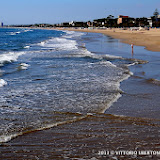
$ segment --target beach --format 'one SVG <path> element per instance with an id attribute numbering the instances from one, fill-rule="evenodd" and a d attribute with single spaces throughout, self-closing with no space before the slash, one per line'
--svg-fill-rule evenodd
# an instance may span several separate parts
<path id="1" fill-rule="evenodd" d="M 154 47 L 150 48 L 135 41 L 128 40 L 131 34 L 139 36 L 140 32 L 132 33 L 129 31 L 120 31 L 125 33 L 124 39 L 122 38 L 124 34 L 120 33 L 117 34 L 118 30 L 113 31 L 95 30 L 79 30 L 75 29 L 76 33 L 72 32 L 68 36 L 79 34 L 83 31 L 88 33 L 77 38 L 68 39 L 67 44 L 61 49 L 68 49 L 72 43 L 72 49 L 76 49 L 67 59 L 65 50 L 63 60 L 59 61 L 60 54 L 53 58 L 53 56 L 50 52 L 53 41 L 49 41 L 46 46 L 42 42 L 42 51 L 46 47 L 47 51 L 40 57 L 32 57 L 37 62 L 29 65 L 39 68 L 42 63 L 42 59 L 46 58 L 44 71 L 47 67 L 53 69 L 47 74 L 51 75 L 53 71 L 59 65 L 66 65 L 57 69 L 56 75 L 60 70 L 64 71 L 59 74 L 63 76 L 60 85 L 63 92 L 59 92 L 57 81 L 62 77 L 56 77 L 56 79 L 49 84 L 49 88 L 43 87 L 46 93 L 44 94 L 47 98 L 42 97 L 44 103 L 49 104 L 54 107 L 53 99 L 49 93 L 57 94 L 55 99 L 61 99 L 57 103 L 57 112 L 50 111 L 47 105 L 47 110 L 42 110 L 44 115 L 38 116 L 39 110 L 44 108 L 36 109 L 27 119 L 34 117 L 33 121 L 38 118 L 35 122 L 44 118 L 46 119 L 45 123 L 48 124 L 48 128 L 40 128 L 33 130 L 27 131 L 23 134 L 18 136 L 0 146 L 0 159 L 41 159 L 45 160 L 50 159 L 79 159 L 93 160 L 106 159 L 126 159 L 130 160 L 139 159 L 155 159 L 159 158 L 159 133 L 160 121 L 159 116 L 160 112 L 159 105 L 160 86 L 159 67 L 160 56 Z M 34 83 L 38 81 L 42 87 L 44 80 L 34 76 Z M 48 64 L 49 56 L 56 61 L 52 64 Z M 130 44 L 131 41 L 135 45 L 133 53 Z M 38 88 L 36 94 L 45 92 Z M 66 110 L 66 106 L 73 107 L 73 110 Z M 72 101 L 70 100 L 78 93 L 78 97 Z M 56 123 L 51 125 L 52 119 L 56 119 Z M 78 51 L 75 46 L 75 39 L 78 45 Z M 65 93 L 68 95 L 62 96 L 66 85 Z M 144 31 L 146 36 L 151 31 Z M 22 62 L 30 56 L 26 57 L 22 58 Z M 79 55 L 80 50 L 84 56 Z M 77 81 L 82 82 L 81 86 Z M 152 32 L 156 34 L 157 30 Z M 107 98 L 111 96 L 112 100 Z M 144 151 L 150 151 L 148 154 Z M 41 103 L 40 106 L 46 105 Z M 47 88 L 50 92 L 46 92 Z M 67 99 L 67 105 L 66 104 L 65 99 Z M 53 86 L 53 91 L 50 90 Z M 121 43 L 127 41 L 127 43 Z"/>
<path id="2" fill-rule="evenodd" d="M 84 32 L 88 32 L 101 33 L 111 37 L 119 39 L 124 43 L 131 44 L 139 46 L 145 46 L 146 49 L 152 51 L 159 52 L 160 50 L 160 41 L 159 43 L 160 37 L 160 29 L 152 28 L 154 29 L 146 30 L 140 30 L 136 31 L 128 29 L 125 30 L 117 28 L 105 29 L 81 29 L 67 28 L 67 30 L 77 31 Z M 65 30 L 65 27 L 64 29 L 61 30 Z"/>

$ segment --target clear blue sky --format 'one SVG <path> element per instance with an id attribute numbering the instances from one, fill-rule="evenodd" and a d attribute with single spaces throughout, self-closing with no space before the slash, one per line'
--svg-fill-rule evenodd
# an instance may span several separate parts
<path id="1" fill-rule="evenodd" d="M 52 23 L 50 24 L 65 22 L 74 20 L 79 21 L 85 21 L 92 20 L 98 18 L 104 18 L 111 14 L 116 17 L 120 14 L 124 15 L 128 15 L 132 17 L 148 17 L 152 16 L 154 11 L 157 7 L 160 13 L 160 0 L 0 0 L 0 21 L 2 21 L 6 24 L 22 24 L 45 23 Z"/>

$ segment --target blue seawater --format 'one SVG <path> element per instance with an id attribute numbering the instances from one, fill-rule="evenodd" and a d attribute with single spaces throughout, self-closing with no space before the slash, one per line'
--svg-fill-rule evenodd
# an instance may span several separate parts
<path id="1" fill-rule="evenodd" d="M 119 87 L 121 81 L 129 77 L 130 73 L 127 67 L 122 67 L 127 61 L 121 57 L 93 52 L 93 53 L 86 49 L 86 42 L 94 42 L 95 38 L 99 38 L 93 34 L 89 34 L 77 32 L 69 31 L 48 30 L 25 28 L 2 28 L 0 31 L 0 119 L 1 123 L 0 128 L 0 142 L 2 143 L 8 141 L 17 136 L 29 132 L 49 128 L 58 125 L 78 120 L 85 117 L 88 114 L 103 112 L 115 101 L 121 96 L 121 91 Z"/>
<path id="2" fill-rule="evenodd" d="M 59 32 L 52 30 L 47 30 L 23 29 L 1 28 L 0 31 L 0 49 L 1 53 L 5 51 L 18 51 L 23 50 L 26 45 L 37 43 L 42 41 L 51 37 L 58 37 L 62 35 L 64 33 L 59 31 Z"/>

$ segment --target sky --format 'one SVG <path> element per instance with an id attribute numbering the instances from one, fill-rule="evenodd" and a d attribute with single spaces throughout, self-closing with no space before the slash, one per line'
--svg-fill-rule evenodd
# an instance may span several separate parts
<path id="1" fill-rule="evenodd" d="M 110 14 L 116 17 L 119 15 L 127 15 L 131 17 L 148 17 L 152 16 L 156 8 L 160 11 L 160 0 L 0 0 L 0 21 L 7 25 L 14 24 L 27 24 L 44 23 L 55 24 L 59 23 L 73 21 L 71 20 L 78 21 L 86 21 L 90 20 L 91 21 L 95 19 L 101 18 L 105 18 Z"/>

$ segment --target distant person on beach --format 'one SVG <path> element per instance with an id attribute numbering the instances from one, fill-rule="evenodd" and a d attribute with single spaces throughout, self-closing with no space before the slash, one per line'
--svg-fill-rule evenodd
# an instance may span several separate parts
<path id="1" fill-rule="evenodd" d="M 131 44 L 132 52 L 132 57 L 134 52 L 133 51 L 133 44 Z"/>

